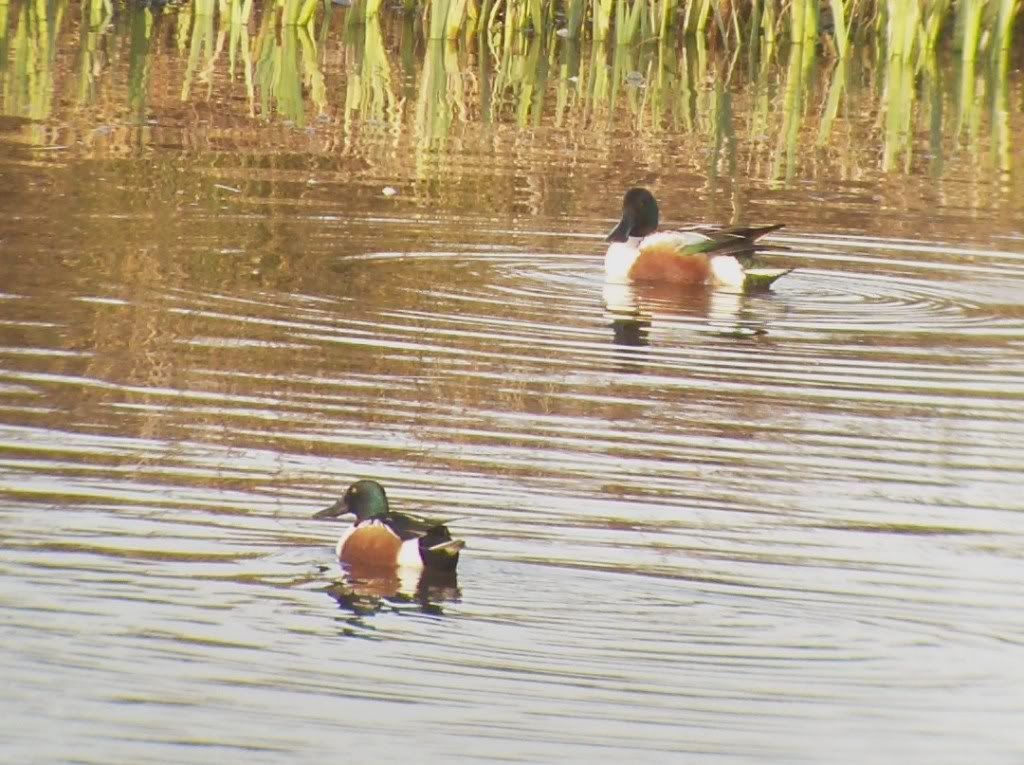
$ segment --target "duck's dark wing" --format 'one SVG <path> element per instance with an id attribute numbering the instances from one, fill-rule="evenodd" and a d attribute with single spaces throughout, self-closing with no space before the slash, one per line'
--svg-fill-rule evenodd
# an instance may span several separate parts
<path id="1" fill-rule="evenodd" d="M 416 516 L 391 512 L 384 520 L 388 527 L 403 541 L 418 539 L 419 550 L 424 566 L 438 570 L 454 570 L 458 562 L 460 552 L 465 545 L 464 540 L 453 539 L 445 523 L 431 520 Z"/>
<path id="2" fill-rule="evenodd" d="M 707 237 L 707 242 L 700 246 L 700 250 L 708 254 L 721 255 L 742 255 L 752 253 L 755 248 L 757 240 L 769 233 L 782 228 L 785 224 L 770 224 L 772 225 L 749 227 L 751 226 L 699 226 L 686 230 Z"/>
<path id="3" fill-rule="evenodd" d="M 410 514 L 390 512 L 384 522 L 404 541 L 416 538 L 421 538 L 438 528 L 443 529 L 447 533 L 446 525 L 451 519 L 441 520 L 430 519 Z"/>

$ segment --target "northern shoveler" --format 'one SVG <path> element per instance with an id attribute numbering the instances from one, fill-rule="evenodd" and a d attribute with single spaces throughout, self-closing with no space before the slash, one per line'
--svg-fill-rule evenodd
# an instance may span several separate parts
<path id="1" fill-rule="evenodd" d="M 607 279 L 614 282 L 643 281 L 683 284 L 707 284 L 764 289 L 791 270 L 749 267 L 756 240 L 768 233 L 783 227 L 783 223 L 757 227 L 727 227 L 701 226 L 677 231 L 657 232 L 659 213 L 657 202 L 651 192 L 638 186 L 627 191 L 623 199 L 621 220 L 606 240 L 611 242 L 605 257 L 605 271 Z"/>
<path id="2" fill-rule="evenodd" d="M 349 487 L 343 497 L 329 507 L 314 514 L 314 519 L 327 519 L 349 514 L 355 515 L 355 522 L 341 535 L 336 547 L 337 556 L 345 564 L 370 568 L 395 567 L 424 567 L 439 570 L 454 570 L 465 541 L 452 538 L 445 524 L 420 517 L 391 511 L 384 488 L 374 480 L 358 480 Z"/>

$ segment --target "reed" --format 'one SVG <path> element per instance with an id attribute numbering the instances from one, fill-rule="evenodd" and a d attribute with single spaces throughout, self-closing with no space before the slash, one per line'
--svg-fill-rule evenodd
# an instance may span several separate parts
<path id="1" fill-rule="evenodd" d="M 809 151 L 833 157 L 871 141 L 877 166 L 896 175 L 923 161 L 938 175 L 949 154 L 964 151 L 983 164 L 1008 174 L 1019 153 L 1019 101 L 1011 50 L 1021 0 L 881 0 L 751 0 L 747 2 L 720 0 L 566 0 L 554 5 L 525 0 L 420 0 L 413 15 L 399 15 L 393 4 L 362 0 L 345 10 L 304 0 L 262 4 L 247 0 L 195 0 L 163 13 L 136 4 L 119 18 L 121 6 L 108 0 L 0 0 L 0 50 L 5 52 L 0 91 L 5 112 L 41 120 L 71 105 L 83 114 L 108 107 L 105 82 L 125 71 L 110 62 L 127 61 L 129 114 L 141 125 L 151 100 L 165 98 L 172 83 L 175 100 L 215 102 L 227 88 L 248 101 L 251 115 L 303 125 L 318 112 L 327 115 L 313 126 L 326 133 L 335 102 L 343 99 L 343 144 L 358 142 L 361 126 L 414 136 L 423 175 L 478 122 L 532 127 L 555 123 L 598 143 L 610 143 L 618 130 L 656 144 L 661 134 L 690 135 L 710 150 L 706 175 L 731 174 L 737 156 L 746 157 L 748 175 L 784 182 L 809 170 Z M 155 65 L 159 54 L 178 58 L 181 68 Z M 736 146 L 747 134 L 761 137 L 737 153 Z M 70 57 L 74 77 L 60 75 Z M 122 32 L 131 49 L 116 48 Z M 61 23 L 69 8 L 75 23 Z"/>
<path id="2" fill-rule="evenodd" d="M 129 35 L 130 43 L 127 86 L 130 111 L 138 125 L 145 121 L 151 73 L 151 60 L 150 52 L 153 33 L 153 18 L 148 8 L 144 12 L 135 14 L 130 20 Z M 83 59 L 81 75 L 84 80 L 86 66 L 95 67 L 94 52 L 91 51 L 87 61 Z M 90 37 L 94 37 L 97 33 L 89 32 Z M 90 92 L 90 101 L 95 93 Z"/>
<path id="3" fill-rule="evenodd" d="M 468 19 L 475 19 L 477 30 L 484 35 L 500 34 L 506 43 L 517 34 L 539 34 L 557 20 L 565 19 L 560 36 L 572 39 L 588 36 L 599 41 L 613 38 L 618 45 L 644 40 L 717 35 L 729 47 L 740 48 L 757 45 L 762 39 L 775 40 L 780 31 L 791 42 L 819 43 L 827 37 L 838 58 L 846 56 L 854 39 L 888 45 L 894 55 L 911 55 L 939 44 L 950 23 L 950 13 L 956 12 L 957 46 L 976 51 L 988 38 L 1004 45 L 1009 41 L 1020 0 L 880 0 L 747 0 L 559 0 L 553 3 L 536 0 L 481 0 L 479 7 L 474 0 L 402 0 L 405 12 L 417 11 L 430 20 L 430 36 L 454 38 L 463 30 Z M 380 0 L 359 0 L 368 15 L 380 9 Z"/>
<path id="4" fill-rule="evenodd" d="M 305 126 L 306 118 L 306 93 L 320 112 L 326 107 L 326 84 L 319 67 L 316 44 L 306 24 L 289 24 L 287 20 L 289 9 L 285 4 L 279 8 L 280 15 L 269 13 L 264 15 L 254 43 L 253 79 L 259 87 L 262 114 L 269 115 L 276 111 L 299 127 Z"/>
<path id="5" fill-rule="evenodd" d="M 364 121 L 394 129 L 399 111 L 399 101 L 395 93 L 390 57 L 384 43 L 379 20 L 373 17 L 364 25 L 362 38 L 355 41 L 357 65 L 353 68 L 354 74 L 348 81 L 345 97 L 345 107 L 346 121 L 352 114 Z"/>

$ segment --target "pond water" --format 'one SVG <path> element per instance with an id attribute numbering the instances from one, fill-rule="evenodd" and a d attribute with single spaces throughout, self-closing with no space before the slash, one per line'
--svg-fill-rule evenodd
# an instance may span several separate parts
<path id="1" fill-rule="evenodd" d="M 702 49 L 604 48 L 535 39 L 495 55 L 470 43 L 437 47 L 394 13 L 364 28 L 337 8 L 309 33 L 277 27 L 270 13 L 233 25 L 186 7 L 154 10 L 59 2 L 5 5 L 0 136 L 0 650 L 4 759 L 13 762 L 262 762 L 344 756 L 353 761 L 656 762 L 1020 762 L 1024 705 L 1024 500 L 1024 200 L 1020 168 L 1024 133 L 1017 62 L 967 73 L 952 59 L 910 76 L 861 51 L 846 63 L 781 48 L 752 63 Z M 603 236 L 616 221 L 622 190 L 640 182 L 658 193 L 667 222 L 785 222 L 767 261 L 797 268 L 767 294 L 604 287 Z M 395 507 L 457 518 L 451 528 L 467 541 L 457 581 L 346 581 L 332 553 L 339 527 L 309 519 L 360 476 L 383 481 Z M 900 98 L 892 88 L 905 74 L 913 84 Z"/>

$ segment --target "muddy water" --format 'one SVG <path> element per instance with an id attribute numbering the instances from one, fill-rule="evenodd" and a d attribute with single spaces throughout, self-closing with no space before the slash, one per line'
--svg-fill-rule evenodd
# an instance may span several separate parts
<path id="1" fill-rule="evenodd" d="M 605 66 L 586 49 L 574 67 L 547 69 L 525 108 L 507 70 L 468 49 L 436 55 L 397 25 L 352 30 L 338 11 L 311 49 L 271 36 L 309 72 L 294 101 L 230 71 L 225 53 L 207 63 L 201 21 L 138 10 L 90 33 L 70 4 L 48 63 L 19 71 L 19 45 L 9 45 L 0 151 L 0 542 L 3 752 L 11 762 L 195 762 L 349 757 L 352 761 L 643 761 L 1018 762 L 1023 746 L 1017 724 L 1024 710 L 1021 476 L 1024 471 L 1024 208 L 1019 190 L 1020 113 L 957 123 L 955 87 L 948 83 L 938 135 L 923 104 L 904 138 L 882 132 L 875 72 L 854 61 L 828 143 L 816 148 L 832 67 L 821 61 L 798 125 L 782 106 L 788 86 L 785 54 L 724 87 L 705 77 L 693 95 L 693 122 L 667 106 L 652 126 L 655 51 L 635 50 L 626 70 L 648 72 L 595 107 L 585 88 Z M 600 236 L 611 227 L 622 188 L 641 181 L 657 191 L 668 221 L 784 221 L 771 262 L 798 268 L 767 295 L 604 287 Z M 448 516 L 468 545 L 456 580 L 347 581 L 331 555 L 336 528 L 308 519 L 359 476 L 384 481 L 396 506 Z M 385 76 L 368 51 L 388 50 Z M 431 99 L 440 66 L 445 98 Z"/>

